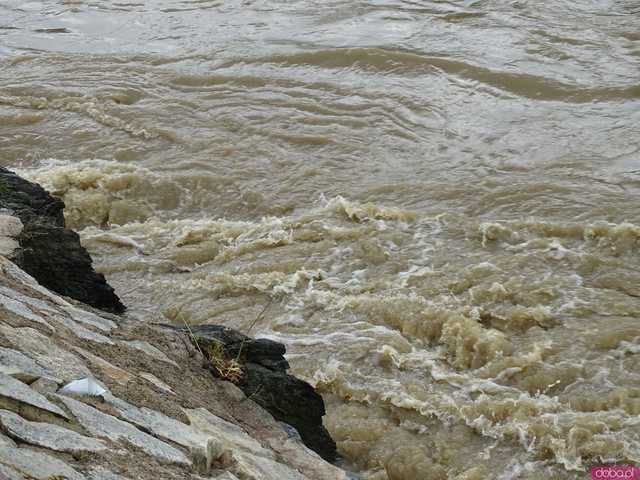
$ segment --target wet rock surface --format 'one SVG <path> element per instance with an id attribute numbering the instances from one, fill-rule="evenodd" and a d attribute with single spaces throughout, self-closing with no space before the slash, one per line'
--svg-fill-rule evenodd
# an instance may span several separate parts
<path id="1" fill-rule="evenodd" d="M 64 203 L 50 195 L 38 185 L 27 181 L 8 170 L 0 167 L 0 209 L 22 222 L 23 227 L 16 237 L 19 248 L 11 250 L 10 245 L 1 250 L 26 272 L 33 276 L 44 286 L 53 291 L 106 311 L 120 313 L 124 311 L 124 306 L 106 281 L 103 275 L 95 272 L 89 254 L 81 245 L 77 234 L 65 228 L 63 213 Z"/>
<path id="2" fill-rule="evenodd" d="M 332 461 L 336 459 L 336 445 L 323 425 L 322 418 L 325 414 L 325 407 L 322 397 L 307 383 L 287 373 L 289 365 L 284 356 L 286 349 L 281 343 L 266 339 L 253 339 L 232 329 L 217 325 L 199 325 L 191 328 L 191 332 L 198 344 L 206 349 L 214 348 L 218 345 L 223 345 L 228 358 L 238 358 L 243 367 L 243 373 L 237 384 L 247 396 L 271 413 L 276 420 L 283 422 L 295 428 L 306 445 L 327 460 Z M 212 373 L 217 374 L 213 368 Z"/>

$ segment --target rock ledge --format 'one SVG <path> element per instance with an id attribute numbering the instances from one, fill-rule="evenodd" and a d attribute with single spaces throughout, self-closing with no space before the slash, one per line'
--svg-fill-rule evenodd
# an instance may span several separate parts
<path id="1" fill-rule="evenodd" d="M 180 329 L 183 333 L 188 334 L 206 351 L 222 345 L 227 358 L 238 359 L 242 366 L 243 372 L 237 383 L 241 390 L 250 398 L 273 415 L 275 419 L 294 427 L 306 445 L 327 460 L 333 462 L 336 458 L 336 445 L 323 425 L 322 418 L 326 413 L 323 399 L 309 384 L 287 373 L 289 365 L 284 356 L 286 349 L 283 344 L 266 339 L 253 339 L 235 330 L 220 325 L 198 325 L 188 330 Z M 218 376 L 214 366 L 208 365 L 213 375 Z"/>
<path id="2" fill-rule="evenodd" d="M 0 207 L 5 213 L 16 217 L 22 222 L 23 228 L 16 238 L 19 247 L 8 254 L 9 258 L 38 281 L 42 285 L 55 292 L 100 309 L 115 313 L 122 313 L 125 308 L 105 279 L 103 275 L 95 272 L 92 266 L 92 261 L 86 250 L 81 246 L 78 235 L 65 227 L 63 214 L 64 204 L 60 199 L 54 198 L 38 185 L 27 181 L 8 170 L 0 167 Z"/>

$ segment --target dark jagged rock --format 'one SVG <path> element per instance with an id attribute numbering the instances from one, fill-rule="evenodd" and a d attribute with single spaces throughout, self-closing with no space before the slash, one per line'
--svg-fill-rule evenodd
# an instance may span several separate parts
<path id="1" fill-rule="evenodd" d="M 201 325 L 193 328 L 192 331 L 198 338 L 201 345 L 206 345 L 214 341 L 216 341 L 224 345 L 224 349 L 230 358 L 236 358 L 240 352 L 240 359 L 243 364 L 252 363 L 261 365 L 266 368 L 276 371 L 284 372 L 290 368 L 289 364 L 284 357 L 286 349 L 283 344 L 267 339 L 253 339 L 233 329 L 218 325 Z"/>
<path id="2" fill-rule="evenodd" d="M 103 275 L 94 271 L 89 253 L 81 246 L 77 233 L 65 228 L 63 213 L 64 204 L 60 199 L 54 198 L 38 185 L 27 181 L 6 169 L 0 167 L 0 208 L 9 210 L 22 221 L 24 228 L 17 239 L 20 247 L 10 259 L 32 276 L 42 285 L 62 295 L 70 297 L 97 308 L 114 313 L 122 313 L 125 308 L 115 293 L 112 287 L 108 285 Z"/>
<path id="3" fill-rule="evenodd" d="M 265 339 L 252 339 L 232 329 L 216 325 L 202 325 L 191 328 L 191 333 L 201 348 L 205 351 L 222 344 L 228 358 L 238 358 L 243 367 L 243 374 L 238 384 L 245 394 L 273 415 L 275 419 L 293 426 L 299 433 L 305 445 L 327 460 L 333 462 L 336 458 L 336 445 L 322 423 L 322 418 L 325 414 L 325 406 L 322 398 L 311 385 L 287 373 L 289 365 L 284 356 L 286 349 L 281 343 Z"/>
<path id="4" fill-rule="evenodd" d="M 272 414 L 275 419 L 289 424 L 298 431 L 304 444 L 329 461 L 334 461 L 336 457 L 336 445 L 322 423 L 322 418 L 326 413 L 323 399 L 314 389 L 311 385 L 283 371 L 275 371 L 256 363 L 248 363 L 239 384 L 245 394 Z"/>

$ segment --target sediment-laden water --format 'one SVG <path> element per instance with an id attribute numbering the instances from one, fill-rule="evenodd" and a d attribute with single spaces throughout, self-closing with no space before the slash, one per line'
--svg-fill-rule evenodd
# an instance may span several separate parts
<path id="1" fill-rule="evenodd" d="M 132 312 L 145 320 L 224 324 L 245 330 L 267 308 L 252 333 L 285 342 L 294 372 L 317 386 L 327 400 L 327 424 L 347 465 L 366 480 L 584 479 L 587 466 L 605 462 L 640 463 L 640 3 L 629 1 L 480 2 L 476 1 L 167 1 L 112 2 L 3 2 L 0 6 L 0 164 L 14 168 L 66 200 L 68 225 L 80 231 L 82 240 Z"/>

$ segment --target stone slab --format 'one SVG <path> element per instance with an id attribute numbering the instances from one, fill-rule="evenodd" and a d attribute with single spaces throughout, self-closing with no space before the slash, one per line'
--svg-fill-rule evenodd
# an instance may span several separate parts
<path id="1" fill-rule="evenodd" d="M 107 414 L 101 412 L 94 408 L 79 401 L 63 395 L 56 396 L 63 401 L 84 428 L 94 436 L 106 438 L 115 441 L 123 439 L 140 448 L 148 454 L 166 462 L 187 465 L 192 464 L 183 453 L 175 448 L 141 431 L 129 423 Z"/>
<path id="2" fill-rule="evenodd" d="M 102 358 L 95 355 L 79 347 L 74 347 L 74 350 L 89 362 L 92 368 L 98 369 L 103 375 L 107 376 L 114 381 L 122 385 L 125 385 L 134 378 L 134 375 L 110 363 Z"/>
<path id="3" fill-rule="evenodd" d="M 0 446 L 4 445 L 5 446 L 9 446 L 16 447 L 16 443 L 13 440 L 2 433 L 0 433 Z M 1 475 L 0 478 L 2 478 Z"/>
<path id="4" fill-rule="evenodd" d="M 103 334 L 95 332 L 79 324 L 79 323 L 68 317 L 60 315 L 56 315 L 50 318 L 50 321 L 54 321 L 61 324 L 72 332 L 76 336 L 84 340 L 112 345 L 115 343 Z"/>
<path id="5" fill-rule="evenodd" d="M 80 358 L 68 351 L 61 348 L 57 345 L 48 337 L 34 329 L 26 327 L 22 328 L 14 328 L 7 325 L 0 324 L 0 333 L 11 343 L 13 347 L 20 350 L 31 358 L 42 368 L 46 371 L 48 376 L 66 382 L 78 378 L 90 376 L 91 372 L 86 367 Z"/>
<path id="6" fill-rule="evenodd" d="M 140 372 L 138 375 L 151 383 L 157 387 L 161 390 L 172 395 L 175 395 L 175 393 L 170 386 L 165 383 L 152 374 L 148 372 Z"/>
<path id="7" fill-rule="evenodd" d="M 76 321 L 101 330 L 104 332 L 108 333 L 112 330 L 117 327 L 117 324 L 111 320 L 82 309 L 70 306 L 63 309 Z"/>
<path id="8" fill-rule="evenodd" d="M 81 455 L 85 453 L 93 453 L 103 451 L 107 449 L 107 445 L 103 442 L 99 440 L 81 435 L 71 430 L 51 424 L 42 422 L 31 422 L 12 412 L 7 410 L 0 410 L 0 424 L 7 435 L 17 440 L 22 442 L 56 451 L 69 453 L 75 456 Z"/>
<path id="9" fill-rule="evenodd" d="M 22 302 L 13 299 L 0 293 L 0 307 L 22 319 L 36 323 L 45 327 L 50 331 L 54 331 L 54 329 L 43 317 L 36 314 Z"/>
<path id="10" fill-rule="evenodd" d="M 79 473 L 66 463 L 61 460 L 41 452 L 37 452 L 26 448 L 17 448 L 5 446 L 0 446 L 0 464 L 10 468 L 14 470 L 20 474 L 22 479 L 27 478 L 38 480 L 49 480 L 53 478 L 63 478 L 66 480 L 86 480 L 85 476 Z"/>
<path id="11" fill-rule="evenodd" d="M 46 376 L 46 371 L 42 368 L 32 359 L 17 350 L 0 347 L 0 372 L 13 377 L 25 383 L 31 383 L 42 377 Z"/>
<path id="12" fill-rule="evenodd" d="M 69 419 L 66 413 L 48 400 L 42 395 L 20 381 L 10 376 L 0 373 L 0 404 L 2 404 L 2 397 L 11 401 L 24 405 L 29 406 L 41 411 L 47 412 L 56 416 Z"/>

